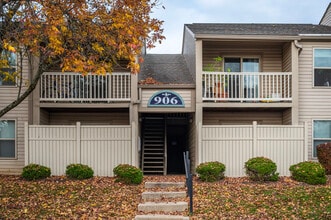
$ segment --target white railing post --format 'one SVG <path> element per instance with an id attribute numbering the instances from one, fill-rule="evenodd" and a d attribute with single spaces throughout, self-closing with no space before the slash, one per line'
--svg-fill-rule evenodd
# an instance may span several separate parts
<path id="1" fill-rule="evenodd" d="M 136 125 L 134 121 L 131 124 L 131 159 L 132 165 L 139 167 L 137 166 L 139 166 L 137 162 L 137 147 L 136 130 Z"/>
<path id="2" fill-rule="evenodd" d="M 28 122 L 25 122 L 24 125 L 24 139 L 25 153 L 24 151 L 25 157 L 25 166 L 29 164 L 29 153 L 30 155 L 29 149 L 30 151 L 29 146 L 29 127 Z"/>
<path id="3" fill-rule="evenodd" d="M 252 128 L 252 137 L 253 135 L 252 140 L 252 157 L 256 157 L 257 156 L 256 154 L 256 150 L 258 142 L 257 135 L 257 121 L 253 121 Z"/>
<path id="4" fill-rule="evenodd" d="M 81 124 L 82 123 L 78 122 L 76 124 L 76 146 L 78 161 L 78 163 L 81 163 L 82 159 L 81 158 Z"/>
<path id="5" fill-rule="evenodd" d="M 202 138 L 202 124 L 200 121 L 198 124 L 197 140 L 198 154 L 198 161 L 197 165 L 198 164 L 202 163 L 202 153 L 203 151 L 202 146 L 203 148 L 202 143 L 203 143 Z"/>
<path id="6" fill-rule="evenodd" d="M 304 152 L 303 150 L 304 154 L 303 157 L 304 161 L 308 161 L 308 124 L 305 120 L 303 127 L 304 126 L 303 132 L 304 134 L 304 142 L 303 147 L 304 145 Z"/>

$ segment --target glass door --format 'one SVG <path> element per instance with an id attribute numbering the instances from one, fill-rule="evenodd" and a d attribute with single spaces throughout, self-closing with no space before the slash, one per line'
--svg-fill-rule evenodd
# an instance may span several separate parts
<path id="1" fill-rule="evenodd" d="M 259 72 L 259 59 L 257 58 L 243 58 L 242 61 L 242 72 L 248 73 L 244 76 L 244 98 L 258 98 L 258 83 L 259 85 L 258 79 L 259 79 L 257 74 L 255 74 L 253 73 Z"/>

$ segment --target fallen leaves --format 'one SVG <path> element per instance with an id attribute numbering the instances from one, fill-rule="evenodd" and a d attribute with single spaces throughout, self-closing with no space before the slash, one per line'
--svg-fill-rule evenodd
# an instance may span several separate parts
<path id="1" fill-rule="evenodd" d="M 17 176 L 0 176 L 0 219 L 107 219 L 111 218 L 122 219 L 133 219 L 138 212 L 137 208 L 141 200 L 141 195 L 144 190 L 144 185 L 127 185 L 117 182 L 113 178 L 105 177 L 96 177 L 86 180 L 71 180 L 61 176 L 56 176 L 38 181 L 26 181 Z M 224 180 L 212 183 L 206 183 L 194 178 L 194 207 L 191 219 L 316 219 L 331 219 L 331 185 L 330 181 L 325 185 L 313 186 L 297 182 L 287 177 L 282 177 L 279 182 L 259 183 L 253 182 L 246 178 L 225 178 Z M 174 182 L 185 181 L 185 176 L 145 176 L 143 181 L 159 181 Z"/>

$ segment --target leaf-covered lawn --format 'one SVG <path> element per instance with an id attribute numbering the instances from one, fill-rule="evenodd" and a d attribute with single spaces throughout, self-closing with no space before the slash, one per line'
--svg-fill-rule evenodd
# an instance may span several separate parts
<path id="1" fill-rule="evenodd" d="M 59 219 L 99 219 L 111 218 L 133 219 L 138 212 L 137 207 L 141 200 L 141 194 L 144 190 L 143 184 L 136 186 L 125 185 L 115 182 L 114 178 L 102 177 L 95 177 L 91 179 L 82 181 L 70 180 L 65 177 L 51 177 L 45 180 L 35 181 L 26 181 L 17 176 L 0 176 L 0 219 L 44 219 L 48 218 Z M 194 178 L 194 213 L 191 219 L 320 219 L 331 219 L 331 186 L 330 179 L 325 186 L 312 186 L 294 181 L 289 178 L 282 177 L 280 181 L 273 183 L 255 183 L 245 178 L 227 178 L 215 183 L 204 183 Z M 182 176 L 157 177 L 144 177 L 144 181 L 182 181 L 186 179 Z"/>

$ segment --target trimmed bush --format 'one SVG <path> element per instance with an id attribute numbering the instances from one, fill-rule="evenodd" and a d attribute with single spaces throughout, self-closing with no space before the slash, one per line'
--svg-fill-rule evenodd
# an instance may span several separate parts
<path id="1" fill-rule="evenodd" d="M 254 181 L 277 181 L 279 178 L 279 173 L 276 173 L 277 169 L 277 166 L 271 159 L 263 157 L 256 157 L 248 160 L 245 164 L 245 171 L 248 177 Z"/>
<path id="2" fill-rule="evenodd" d="M 50 177 L 51 173 L 51 169 L 45 166 L 44 166 L 37 164 L 29 164 L 23 168 L 23 171 L 21 176 L 26 180 L 33 180 L 44 179 L 48 177 Z"/>
<path id="3" fill-rule="evenodd" d="M 93 177 L 94 172 L 92 168 L 86 165 L 82 164 L 71 164 L 66 167 L 66 174 L 69 178 L 76 179 L 88 179 Z"/>
<path id="4" fill-rule="evenodd" d="M 325 171 L 327 175 L 331 175 L 331 142 L 326 143 L 322 144 L 321 144 L 317 146 L 317 154 L 318 160 L 325 169 Z"/>
<path id="5" fill-rule="evenodd" d="M 203 180 L 201 181 L 212 182 L 217 181 L 223 179 L 224 177 L 224 173 L 226 168 L 224 164 L 220 162 L 216 161 L 212 161 L 214 162 L 208 162 L 202 163 L 197 166 L 196 171 L 198 173 L 199 179 Z"/>
<path id="6" fill-rule="evenodd" d="M 321 184 L 325 184 L 327 179 L 325 174 L 325 170 L 323 166 L 320 163 L 311 161 L 304 161 L 306 162 L 301 162 L 297 164 L 291 165 L 289 169 L 291 173 L 292 178 L 300 182 L 304 182 L 313 185 Z"/>
<path id="7" fill-rule="evenodd" d="M 116 177 L 116 181 L 118 182 L 122 182 L 126 184 L 139 184 L 142 182 L 143 178 L 143 172 L 138 168 L 134 166 L 127 164 L 120 164 L 113 169 L 113 171 Z"/>

